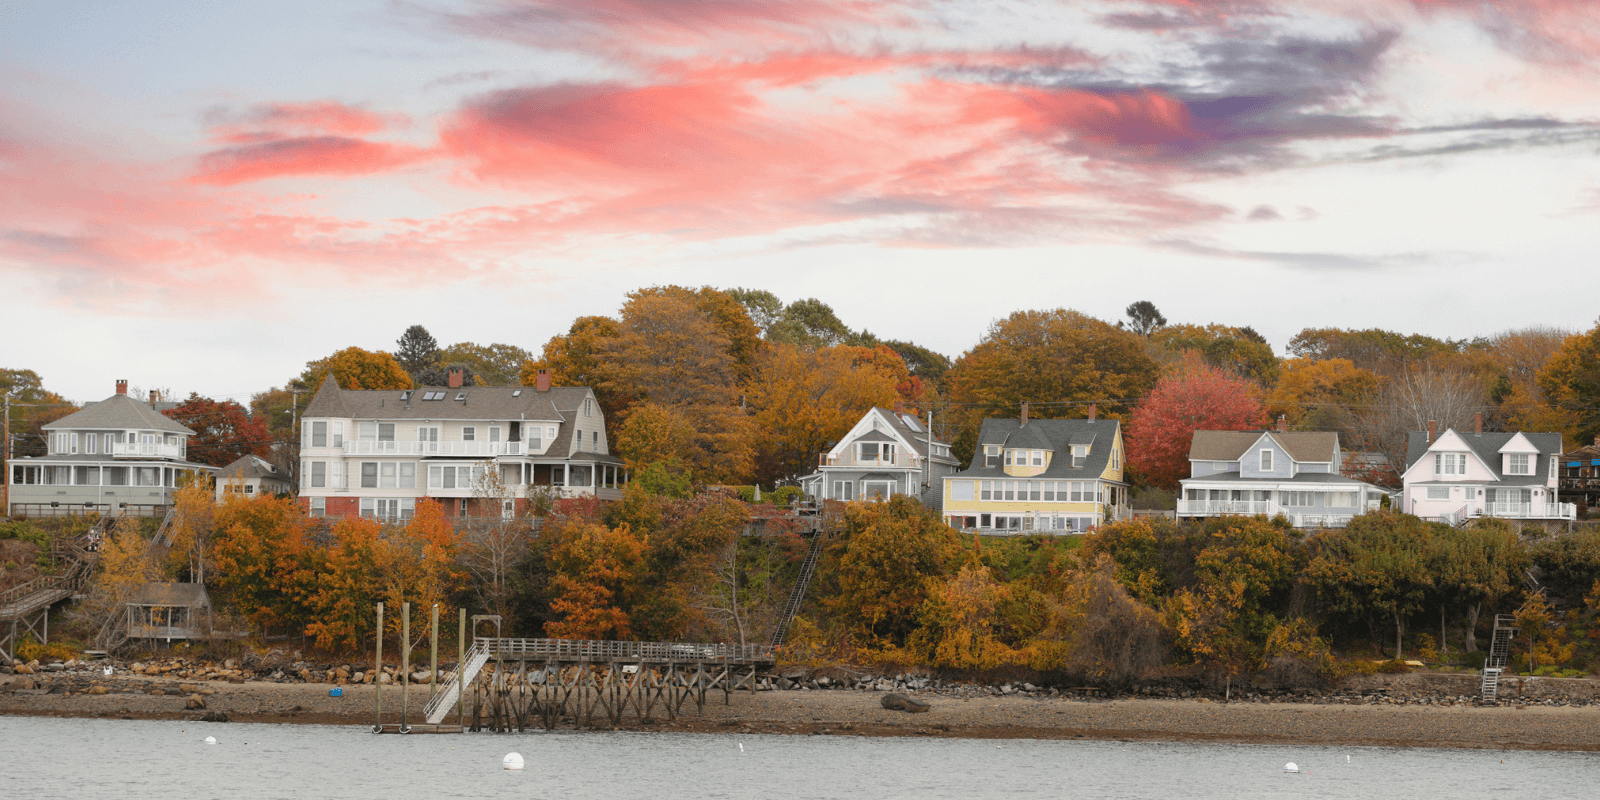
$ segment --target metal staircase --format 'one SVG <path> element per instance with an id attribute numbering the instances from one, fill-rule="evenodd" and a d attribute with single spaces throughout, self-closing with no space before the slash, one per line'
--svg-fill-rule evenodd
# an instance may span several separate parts
<path id="1" fill-rule="evenodd" d="M 812 541 L 806 558 L 802 564 L 793 589 L 782 612 L 778 617 L 770 644 L 774 648 L 781 647 L 785 640 L 790 626 L 802 603 L 822 548 L 824 538 L 819 526 L 812 534 Z"/>
<path id="2" fill-rule="evenodd" d="M 1483 667 L 1481 687 L 1481 698 L 1486 701 L 1492 701 L 1497 698 L 1498 684 L 1510 654 L 1510 646 L 1517 633 L 1514 616 L 1501 614 L 1495 616 L 1495 625 L 1489 645 L 1489 650 Z"/>
<path id="3" fill-rule="evenodd" d="M 427 723 L 434 725 L 440 724 L 455 706 L 462 686 L 471 684 L 490 657 L 490 649 L 486 640 L 479 640 L 467 651 L 464 665 L 458 665 L 456 670 L 452 670 L 439 678 L 439 683 L 444 689 L 435 693 L 424 709 L 424 716 Z"/>

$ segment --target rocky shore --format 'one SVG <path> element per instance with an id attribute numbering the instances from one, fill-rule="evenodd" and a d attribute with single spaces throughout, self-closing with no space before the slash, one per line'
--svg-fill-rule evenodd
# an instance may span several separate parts
<path id="1" fill-rule="evenodd" d="M 1327 692 L 1245 688 L 1226 702 L 1213 694 L 1180 685 L 1141 685 L 1134 693 L 1110 696 L 1095 687 L 1042 687 L 1020 682 L 989 686 L 945 682 L 921 675 L 866 675 L 834 669 L 812 671 L 792 667 L 759 682 L 756 691 L 738 691 L 725 706 L 719 692 L 700 715 L 628 725 L 630 729 L 830 735 L 1133 740 L 1577 750 L 1600 750 L 1600 681 L 1545 678 L 1508 679 L 1498 703 L 1479 702 L 1475 675 L 1446 673 L 1358 676 Z M 0 714 L 353 725 L 373 724 L 375 681 L 381 682 L 385 722 L 399 721 L 400 689 L 389 672 L 374 673 L 358 664 L 314 665 L 298 661 L 270 664 L 169 660 L 161 662 L 98 662 L 16 665 L 0 676 Z M 928 707 L 915 715 L 884 707 L 888 693 L 901 693 Z M 421 681 L 409 688 L 413 721 L 429 690 Z"/>

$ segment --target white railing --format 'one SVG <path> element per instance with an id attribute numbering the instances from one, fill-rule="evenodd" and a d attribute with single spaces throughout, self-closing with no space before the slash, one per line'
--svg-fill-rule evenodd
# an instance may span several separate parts
<path id="1" fill-rule="evenodd" d="M 902 453 L 890 458 L 862 458 L 853 453 L 846 453 L 840 456 L 834 456 L 824 453 L 819 455 L 819 465 L 827 467 L 889 467 L 913 469 L 921 469 L 921 457 L 914 454 Z"/>
<path id="2" fill-rule="evenodd" d="M 1270 501 L 1221 500 L 1189 500 L 1179 499 L 1177 503 L 1177 513 L 1184 516 L 1227 515 L 1262 515 L 1273 516 L 1281 512 L 1282 508 L 1276 502 Z"/>
<path id="3" fill-rule="evenodd" d="M 1556 519 L 1576 519 L 1576 505 L 1569 503 L 1530 503 L 1508 502 L 1487 502 L 1483 513 L 1488 516 L 1509 518 Z"/>
<path id="4" fill-rule="evenodd" d="M 437 442 L 403 441 L 345 440 L 343 450 L 346 455 L 439 456 L 458 456 L 481 457 L 535 455 L 542 454 L 545 448 L 543 440 L 533 440 L 527 443 L 515 441 L 449 441 Z"/>
<path id="5" fill-rule="evenodd" d="M 113 457 L 146 457 L 184 459 L 184 448 L 180 445 L 173 445 L 158 443 L 113 443 L 111 453 Z"/>

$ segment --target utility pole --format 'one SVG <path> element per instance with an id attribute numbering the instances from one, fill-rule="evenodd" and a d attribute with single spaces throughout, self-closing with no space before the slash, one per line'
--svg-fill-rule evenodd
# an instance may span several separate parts
<path id="1" fill-rule="evenodd" d="M 11 397 L 8 392 L 4 397 L 4 457 L 0 464 L 0 469 L 3 469 L 4 475 L 0 477 L 0 484 L 6 487 L 5 507 L 0 509 L 0 514 L 9 514 L 9 501 L 11 437 L 10 415 Z"/>

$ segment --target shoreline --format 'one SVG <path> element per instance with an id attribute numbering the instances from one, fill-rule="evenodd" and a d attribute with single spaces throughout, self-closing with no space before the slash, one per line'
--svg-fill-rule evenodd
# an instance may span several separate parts
<path id="1" fill-rule="evenodd" d="M 1585 706 L 1515 705 L 1510 706 L 1341 704 L 1316 701 L 1274 702 L 1128 697 L 1112 699 L 1000 696 L 957 697 L 933 692 L 910 692 L 933 704 L 929 713 L 913 714 L 882 709 L 878 691 L 740 691 L 724 706 L 719 698 L 709 696 L 702 716 L 691 704 L 675 722 L 663 718 L 644 725 L 630 718 L 617 727 L 606 724 L 580 729 L 564 723 L 559 730 L 605 730 L 796 735 L 1002 739 L 1038 739 L 1531 750 L 1600 752 L 1600 707 Z M 366 730 L 374 723 L 372 685 L 343 686 L 344 697 L 329 697 L 327 684 L 185 682 L 177 679 L 145 678 L 104 694 L 56 693 L 41 689 L 0 691 L 0 716 L 201 721 L 201 716 L 221 712 L 231 722 L 338 725 Z M 385 722 L 399 722 L 399 691 L 394 687 L 384 688 Z M 411 721 L 416 722 L 428 691 L 413 688 Z M 185 708 L 197 696 L 206 708 Z"/>

